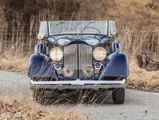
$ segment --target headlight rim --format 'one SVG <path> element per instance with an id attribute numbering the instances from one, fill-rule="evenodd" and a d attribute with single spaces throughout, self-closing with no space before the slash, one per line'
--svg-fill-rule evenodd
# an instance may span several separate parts
<path id="1" fill-rule="evenodd" d="M 107 56 L 107 50 L 104 48 L 99 46 L 97 47 L 93 50 L 93 58 L 98 61 L 103 61 Z M 99 59 L 95 58 L 94 53 L 98 48 L 99 50 L 99 48 L 104 50 L 105 52 L 105 57 L 103 59 Z"/>

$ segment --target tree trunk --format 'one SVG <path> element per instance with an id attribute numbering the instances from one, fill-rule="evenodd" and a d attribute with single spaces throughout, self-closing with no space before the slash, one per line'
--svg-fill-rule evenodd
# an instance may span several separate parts
<path id="1" fill-rule="evenodd" d="M 147 70 L 148 71 L 159 70 L 159 61 L 155 61 L 149 58 L 148 58 L 146 54 L 141 54 L 137 56 L 138 64 L 140 68 L 143 68 Z"/>

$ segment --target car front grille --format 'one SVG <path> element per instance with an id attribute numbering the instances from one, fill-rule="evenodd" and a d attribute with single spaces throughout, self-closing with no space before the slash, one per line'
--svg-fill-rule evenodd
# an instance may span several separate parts
<path id="1" fill-rule="evenodd" d="M 92 46 L 89 46 L 85 44 L 71 44 L 73 45 L 65 46 L 64 49 L 64 66 L 67 66 L 68 65 L 73 67 L 75 72 L 74 71 L 74 75 L 70 78 L 73 79 L 77 79 L 77 78 L 81 79 L 85 80 L 83 79 L 87 79 L 84 75 L 82 71 L 83 68 L 88 65 L 92 66 L 92 55 L 93 49 L 92 51 Z"/>

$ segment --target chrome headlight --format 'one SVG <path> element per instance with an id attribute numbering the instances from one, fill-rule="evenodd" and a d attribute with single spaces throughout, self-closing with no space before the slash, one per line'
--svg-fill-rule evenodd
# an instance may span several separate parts
<path id="1" fill-rule="evenodd" d="M 96 50 L 93 51 L 93 56 L 96 60 L 101 61 L 105 59 L 107 54 L 107 51 L 102 47 L 98 47 L 94 49 Z"/>
<path id="2" fill-rule="evenodd" d="M 50 56 L 53 61 L 60 61 L 63 57 L 63 51 L 58 47 L 53 48 L 50 52 Z"/>
<path id="3" fill-rule="evenodd" d="M 69 77 L 73 76 L 74 72 L 74 69 L 70 66 L 65 66 L 63 69 L 63 74 L 65 77 Z"/>
<path id="4" fill-rule="evenodd" d="M 90 77 L 93 76 L 94 72 L 94 68 L 93 67 L 88 65 L 89 66 L 85 66 L 83 70 L 83 72 L 86 77 Z"/>

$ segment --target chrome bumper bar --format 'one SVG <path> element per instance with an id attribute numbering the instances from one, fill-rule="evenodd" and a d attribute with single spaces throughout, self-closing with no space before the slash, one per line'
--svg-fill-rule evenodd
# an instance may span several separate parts
<path id="1" fill-rule="evenodd" d="M 104 89 L 113 88 L 121 88 L 125 87 L 125 84 L 126 80 L 124 79 L 119 81 L 118 79 L 118 81 L 110 80 L 104 81 L 98 80 L 94 81 L 96 80 L 78 80 L 78 79 L 74 81 L 36 81 L 30 80 L 31 89 L 40 89 L 38 88 L 47 89 L 61 89 L 59 90 L 64 89 L 95 89 L 106 88 Z"/>

